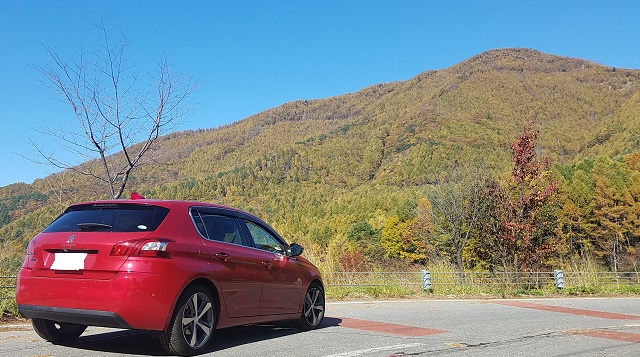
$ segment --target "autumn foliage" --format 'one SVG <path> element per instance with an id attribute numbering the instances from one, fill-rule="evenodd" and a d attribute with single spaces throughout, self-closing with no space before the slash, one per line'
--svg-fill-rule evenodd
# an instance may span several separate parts
<path id="1" fill-rule="evenodd" d="M 444 263 L 459 271 L 525 271 L 574 268 L 582 264 L 615 271 L 637 271 L 639 262 L 640 214 L 640 71 L 607 67 L 584 60 L 555 56 L 528 49 L 490 50 L 446 69 L 421 73 L 410 80 L 371 85 L 357 92 L 324 99 L 296 100 L 221 127 L 179 132 L 158 138 L 157 144 L 130 179 L 126 187 L 150 198 L 208 201 L 233 206 L 255 213 L 274 226 L 289 241 L 305 245 L 305 254 L 325 271 L 418 269 Z M 67 170 L 27 184 L 16 184 L 0 188 L 0 272 L 14 273 L 22 263 L 27 242 L 72 202 L 109 197 L 109 190 Z"/>
<path id="2" fill-rule="evenodd" d="M 542 230 L 545 210 L 549 209 L 554 195 L 557 191 L 557 184 L 551 181 L 546 162 L 535 157 L 535 151 L 538 132 L 533 129 L 533 124 L 529 123 L 516 142 L 510 145 L 512 150 L 514 167 L 507 188 L 507 194 L 503 203 L 506 208 L 507 214 L 503 222 L 505 228 L 503 238 L 506 243 L 508 255 L 504 257 L 516 271 L 537 271 L 543 268 L 545 259 L 551 251 L 551 241 L 552 237 Z"/>

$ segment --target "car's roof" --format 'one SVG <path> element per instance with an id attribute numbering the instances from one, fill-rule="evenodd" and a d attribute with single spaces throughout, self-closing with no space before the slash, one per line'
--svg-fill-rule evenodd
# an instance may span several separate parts
<path id="1" fill-rule="evenodd" d="M 154 205 L 170 208 L 185 207 L 210 207 L 223 209 L 246 213 L 244 211 L 231 207 L 213 203 L 196 201 L 180 200 L 145 199 L 123 199 L 103 200 L 89 201 L 72 204 L 71 206 L 98 204 L 131 204 Z"/>
<path id="2" fill-rule="evenodd" d="M 95 204 L 99 205 L 118 204 L 130 204 L 149 205 L 153 205 L 167 208 L 184 209 L 188 209 L 192 207 L 207 207 L 237 212 L 243 215 L 252 217 L 260 221 L 262 220 L 253 214 L 243 211 L 239 209 L 214 203 L 197 201 L 181 200 L 148 199 L 144 198 L 142 199 L 121 199 L 101 200 L 81 202 L 73 204 L 70 207 L 81 205 L 91 205 Z"/>
<path id="3" fill-rule="evenodd" d="M 279 236 L 279 234 L 264 221 L 262 219 L 255 215 L 239 209 L 231 207 L 213 203 L 197 201 L 181 200 L 173 200 L 151 199 L 144 198 L 140 199 L 121 199 L 101 200 L 81 202 L 70 205 L 70 207 L 85 205 L 102 205 L 125 204 L 152 205 L 170 209 L 183 210 L 188 210 L 193 207 L 205 207 L 235 212 L 239 216 L 246 218 L 259 223 L 264 226 L 269 227 L 274 234 Z"/>

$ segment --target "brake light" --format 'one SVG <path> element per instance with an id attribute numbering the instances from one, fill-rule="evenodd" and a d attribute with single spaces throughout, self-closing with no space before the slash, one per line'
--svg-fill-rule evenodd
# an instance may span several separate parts
<path id="1" fill-rule="evenodd" d="M 168 243 L 171 242 L 170 240 L 160 239 L 155 240 L 139 239 L 137 240 L 121 241 L 116 243 L 112 248 L 110 254 L 112 256 L 133 256 L 156 257 L 170 258 L 170 254 L 167 250 Z"/>
<path id="2" fill-rule="evenodd" d="M 110 254 L 112 256 L 130 256 L 132 253 L 138 240 L 133 240 L 131 241 L 121 241 L 116 243 L 112 248 Z"/>
<path id="3" fill-rule="evenodd" d="M 139 194 L 135 192 L 131 192 L 130 197 L 131 200 L 145 199 L 145 197 L 144 196 Z"/>

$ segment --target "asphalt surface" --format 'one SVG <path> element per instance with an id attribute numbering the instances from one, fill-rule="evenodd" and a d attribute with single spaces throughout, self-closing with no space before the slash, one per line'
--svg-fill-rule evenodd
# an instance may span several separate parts
<path id="1" fill-rule="evenodd" d="M 394 356 L 640 356 L 640 298 L 563 298 L 558 299 L 488 300 L 435 300 L 340 302 L 328 303 L 326 317 L 321 328 L 307 332 L 301 332 L 286 325 L 262 325 L 216 330 L 215 342 L 204 356 L 300 356 L 323 357 Z M 90 327 L 76 342 L 68 346 L 53 345 L 39 338 L 28 324 L 0 324 L 0 356 L 22 357 L 62 356 L 167 356 L 153 333 Z"/>

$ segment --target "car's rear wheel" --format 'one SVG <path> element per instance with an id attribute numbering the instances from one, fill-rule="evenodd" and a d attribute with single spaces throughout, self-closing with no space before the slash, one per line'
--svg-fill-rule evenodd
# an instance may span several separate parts
<path id="1" fill-rule="evenodd" d="M 160 339 L 161 343 L 167 352 L 182 356 L 189 356 L 203 352 L 212 340 L 213 333 L 215 328 L 216 318 L 216 307 L 211 294 L 207 289 L 199 285 L 195 285 L 186 289 L 178 301 L 168 329 L 161 334 Z"/>
<path id="2" fill-rule="evenodd" d="M 299 322 L 300 328 L 307 330 L 317 328 L 323 320 L 325 309 L 325 294 L 323 289 L 318 283 L 314 283 L 309 286 L 305 295 L 303 309 Z"/>
<path id="3" fill-rule="evenodd" d="M 85 330 L 87 326 L 75 324 L 59 322 L 37 318 L 32 319 L 32 325 L 36 333 L 42 338 L 55 344 L 61 344 L 70 342 L 78 338 Z"/>

